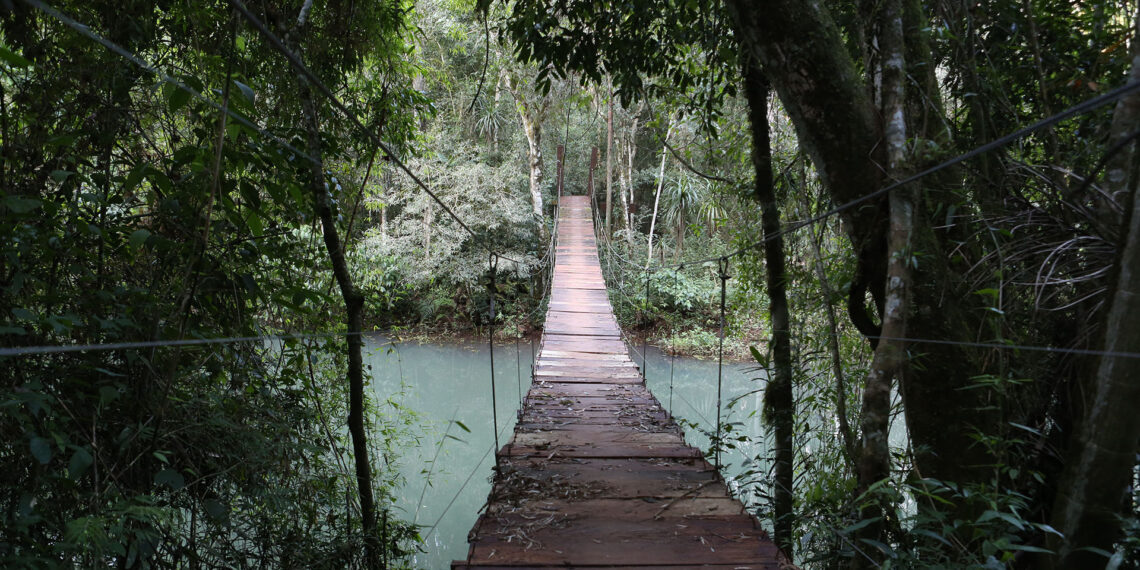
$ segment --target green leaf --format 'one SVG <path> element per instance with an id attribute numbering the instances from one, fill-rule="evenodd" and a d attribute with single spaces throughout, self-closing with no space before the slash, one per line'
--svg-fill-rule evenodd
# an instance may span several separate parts
<path id="1" fill-rule="evenodd" d="M 31 311 L 27 309 L 18 307 L 11 310 L 12 315 L 19 319 L 30 320 L 36 320 L 37 318 L 35 314 Z"/>
<path id="2" fill-rule="evenodd" d="M 264 231 L 263 223 L 260 214 L 250 207 L 246 211 L 244 218 L 251 232 L 254 236 L 259 237 L 263 235 Z"/>
<path id="3" fill-rule="evenodd" d="M 226 507 L 219 501 L 212 499 L 207 499 L 203 505 L 208 516 L 217 521 L 223 520 L 227 512 Z"/>
<path id="4" fill-rule="evenodd" d="M 98 517 L 81 517 L 67 523 L 65 534 L 65 538 L 70 542 L 78 544 L 86 544 L 101 543 L 107 539 L 105 528 Z"/>
<path id="5" fill-rule="evenodd" d="M 937 533 L 928 530 L 922 529 L 915 529 L 911 532 L 934 539 L 942 543 L 946 546 L 952 548 L 954 545 L 945 538 Z"/>
<path id="6" fill-rule="evenodd" d="M 1038 436 L 1042 435 L 1040 431 L 1029 426 L 1010 421 L 1009 424 L 1014 427 L 1028 432 Z"/>
<path id="7" fill-rule="evenodd" d="M 191 95 L 188 91 L 172 83 L 166 83 L 163 88 L 168 107 L 171 113 L 176 113 L 189 102 Z"/>
<path id="8" fill-rule="evenodd" d="M 119 390 L 110 386 L 103 386 L 99 388 L 100 398 L 100 404 L 106 404 L 112 402 L 118 399 L 120 395 Z"/>
<path id="9" fill-rule="evenodd" d="M 239 81 L 235 80 L 233 82 L 238 88 L 245 100 L 251 105 L 255 102 L 255 93 L 253 89 L 247 85 Z"/>
<path id="10" fill-rule="evenodd" d="M 0 45 L 0 60 L 2 60 L 12 67 L 28 67 L 32 65 L 32 62 L 17 53 L 2 45 Z"/>
<path id="11" fill-rule="evenodd" d="M 471 431 L 463 422 L 456 420 L 454 422 L 457 426 L 469 434 Z"/>
<path id="12" fill-rule="evenodd" d="M 169 177 L 162 171 L 154 168 L 148 168 L 147 172 L 149 181 L 156 186 L 162 193 L 169 194 L 173 189 L 173 184 Z"/>
<path id="13" fill-rule="evenodd" d="M 47 439 L 40 437 L 33 437 L 30 443 L 30 449 L 34 458 L 42 464 L 46 464 L 50 462 L 52 457 L 52 452 L 50 443 Z"/>
<path id="14" fill-rule="evenodd" d="M 1037 553 L 1052 554 L 1053 551 L 1043 548 L 1034 546 L 1026 545 L 1015 545 L 1010 545 L 1006 548 L 1009 550 Z"/>
<path id="15" fill-rule="evenodd" d="M 12 212 L 16 214 L 25 214 L 34 211 L 42 206 L 42 201 L 37 199 L 25 198 L 18 196 L 6 196 L 4 199 L 4 206 Z"/>
<path id="16" fill-rule="evenodd" d="M 77 319 L 74 315 L 68 314 L 66 315 L 52 315 L 47 318 L 47 322 L 52 328 L 55 333 L 60 334 L 66 334 L 72 330 Z"/>
<path id="17" fill-rule="evenodd" d="M 760 352 L 755 346 L 749 346 L 749 350 L 754 360 L 758 363 L 764 368 L 769 368 L 769 363 L 767 357 Z"/>
<path id="18" fill-rule="evenodd" d="M 984 289 L 980 289 L 973 292 L 975 295 L 988 296 L 994 299 L 997 299 L 1001 293 L 996 289 L 990 288 L 986 288 Z"/>
<path id="19" fill-rule="evenodd" d="M 173 469 L 164 469 L 156 474 L 154 478 L 155 485 L 166 485 L 175 490 L 179 490 L 185 486 L 185 480 L 182 474 Z"/>
<path id="20" fill-rule="evenodd" d="M 74 174 L 74 172 L 65 170 L 54 170 L 50 173 L 50 177 L 58 182 L 63 182 L 69 177 Z"/>
<path id="21" fill-rule="evenodd" d="M 884 543 L 876 540 L 866 538 L 862 538 L 861 541 L 874 547 L 881 551 L 885 555 L 891 558 L 897 557 L 897 555 L 893 549 Z"/>
<path id="22" fill-rule="evenodd" d="M 130 247 L 133 249 L 137 249 L 144 245 L 147 240 L 151 235 L 151 232 L 145 229 L 140 229 L 133 232 L 132 233 L 129 239 Z"/>
<path id="23" fill-rule="evenodd" d="M 72 479 L 78 479 L 84 474 L 93 462 L 93 456 L 84 448 L 80 447 L 75 450 L 70 459 L 68 470 Z"/>
<path id="24" fill-rule="evenodd" d="M 840 531 L 843 534 L 849 534 L 855 531 L 865 527 L 877 521 L 881 520 L 881 517 L 871 517 L 857 522 L 847 527 Z"/>
<path id="25" fill-rule="evenodd" d="M 132 169 L 124 181 L 124 190 L 129 192 L 135 189 L 143 179 L 147 171 L 148 165 L 139 165 Z"/>

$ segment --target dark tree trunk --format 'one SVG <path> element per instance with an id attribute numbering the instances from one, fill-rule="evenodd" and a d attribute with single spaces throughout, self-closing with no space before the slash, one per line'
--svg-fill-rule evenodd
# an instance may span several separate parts
<path id="1" fill-rule="evenodd" d="M 762 228 L 765 238 L 764 249 L 772 338 L 773 370 L 764 393 L 764 415 L 774 434 L 774 487 L 772 491 L 773 501 L 775 541 L 789 559 L 794 556 L 793 530 L 794 526 L 793 475 L 795 410 L 792 387 L 793 365 L 791 352 L 790 321 L 786 290 L 787 276 L 783 238 L 779 236 L 781 229 L 780 212 L 774 188 L 771 159 L 769 126 L 767 120 L 769 85 L 756 59 L 745 54 L 743 68 L 745 95 L 748 101 L 753 144 L 751 156 L 755 177 L 753 196 L 761 206 Z"/>
<path id="2" fill-rule="evenodd" d="M 842 41 L 838 28 L 822 5 L 794 0 L 769 0 L 755 4 L 734 0 L 728 3 L 743 49 L 757 58 L 772 82 L 796 128 L 799 141 L 812 160 L 836 202 L 845 203 L 878 189 L 882 180 L 881 165 L 886 163 L 881 141 L 881 129 L 874 106 Z M 876 337 L 880 333 L 866 306 L 866 293 L 871 292 L 877 311 L 881 315 L 886 269 L 886 201 L 878 200 L 844 212 L 849 233 L 858 255 L 856 276 L 851 286 L 848 308 L 852 322 L 865 335 Z"/>
<path id="3" fill-rule="evenodd" d="M 361 512 L 367 566 L 374 569 L 381 566 L 381 544 L 378 530 L 364 418 L 363 342 L 362 338 L 364 298 L 355 288 L 336 226 L 336 219 L 332 210 L 328 188 L 324 177 L 320 125 L 313 97 L 305 79 L 301 76 L 299 89 L 306 119 L 308 132 L 308 153 L 317 160 L 311 166 L 311 189 L 317 214 L 321 222 L 324 242 L 332 264 L 334 276 L 341 292 L 346 311 L 348 358 L 347 376 L 350 392 L 348 427 L 352 443 Z"/>

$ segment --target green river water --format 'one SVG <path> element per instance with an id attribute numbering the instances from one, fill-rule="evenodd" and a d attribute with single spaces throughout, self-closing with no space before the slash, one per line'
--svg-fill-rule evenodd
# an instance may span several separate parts
<path id="1" fill-rule="evenodd" d="M 367 362 L 372 368 L 372 385 L 380 413 L 390 408 L 381 403 L 389 399 L 420 415 L 418 425 L 413 430 L 414 441 L 399 451 L 398 467 L 406 482 L 398 491 L 397 507 L 402 518 L 424 525 L 420 534 L 425 537 L 425 552 L 417 555 L 413 562 L 417 568 L 446 569 L 453 559 L 462 559 L 467 553 L 466 537 L 488 495 L 493 462 L 492 449 L 490 364 L 487 343 L 449 344 L 390 343 L 379 337 L 369 340 Z M 717 362 L 670 357 L 651 347 L 648 351 L 648 384 L 663 405 L 670 407 L 670 370 L 672 374 L 672 405 L 674 416 L 695 422 L 704 430 L 713 430 L 716 413 Z M 495 381 L 501 445 L 511 438 L 521 394 L 525 394 L 530 385 L 531 345 L 527 343 L 505 344 L 495 346 Z M 724 367 L 723 401 L 757 390 L 762 384 L 751 379 L 759 374 L 736 362 Z M 725 416 L 747 434 L 761 435 L 759 391 L 740 400 Z M 742 470 L 743 458 L 762 454 L 753 444 L 723 455 L 729 476 Z M 685 431 L 691 444 L 707 449 L 708 439 L 691 427 Z M 464 431 L 456 422 L 462 423 L 470 432 Z"/>

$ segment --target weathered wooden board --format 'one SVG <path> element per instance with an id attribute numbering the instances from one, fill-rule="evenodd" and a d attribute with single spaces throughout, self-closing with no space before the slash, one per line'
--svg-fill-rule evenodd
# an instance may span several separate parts
<path id="1" fill-rule="evenodd" d="M 500 463 L 487 506 L 470 533 L 468 559 L 453 562 L 453 568 L 507 569 L 532 568 L 628 568 L 674 570 L 686 568 L 778 569 L 780 555 L 749 512 L 731 496 L 722 478 L 698 450 L 685 444 L 680 429 L 643 383 L 638 365 L 631 360 L 611 307 L 598 261 L 588 200 L 584 197 L 564 197 L 561 205 L 552 293 L 542 343 L 535 365 L 535 381 L 525 399 L 513 438 L 496 453 Z"/>

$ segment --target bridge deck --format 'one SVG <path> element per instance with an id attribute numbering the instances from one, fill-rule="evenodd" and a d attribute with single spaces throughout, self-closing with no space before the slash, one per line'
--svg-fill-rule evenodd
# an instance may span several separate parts
<path id="1" fill-rule="evenodd" d="M 469 535 L 470 547 L 467 560 L 452 562 L 454 568 L 629 567 L 638 568 L 779 568 L 776 548 L 738 500 L 732 499 L 721 477 L 696 449 L 685 444 L 679 429 L 641 380 L 638 367 L 630 360 L 609 302 L 598 259 L 587 197 L 573 196 L 562 198 L 553 289 L 533 386 L 528 394 L 513 439 L 498 452 L 501 468 L 496 475 L 488 504 Z"/>

